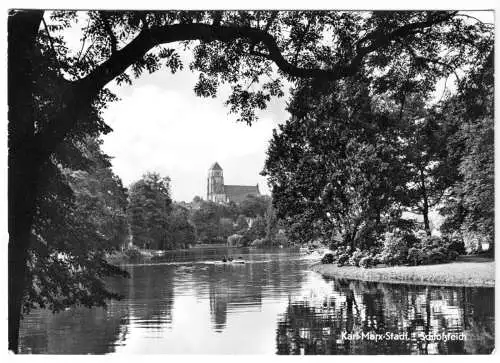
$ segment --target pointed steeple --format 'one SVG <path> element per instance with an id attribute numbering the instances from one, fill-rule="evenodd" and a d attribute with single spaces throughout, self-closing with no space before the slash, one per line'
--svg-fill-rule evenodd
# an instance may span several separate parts
<path id="1" fill-rule="evenodd" d="M 222 170 L 221 166 L 217 163 L 219 162 L 215 162 L 209 169 L 210 170 Z"/>
<path id="2" fill-rule="evenodd" d="M 219 203 L 225 202 L 226 196 L 224 190 L 224 183 L 223 170 L 219 164 L 215 162 L 208 171 L 207 186 L 207 200 Z"/>

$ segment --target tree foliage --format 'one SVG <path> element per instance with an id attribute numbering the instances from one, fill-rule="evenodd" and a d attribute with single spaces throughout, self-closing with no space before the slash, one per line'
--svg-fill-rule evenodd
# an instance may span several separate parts
<path id="1" fill-rule="evenodd" d="M 384 214 L 388 213 L 391 206 L 404 191 L 406 178 L 402 163 L 398 157 L 401 151 L 396 138 L 398 123 L 383 113 L 377 112 L 361 79 L 356 82 L 341 82 L 322 92 L 313 91 L 308 83 L 296 92 L 289 108 L 293 117 L 274 134 L 269 149 L 264 172 L 272 186 L 273 200 L 279 216 L 287 221 L 296 239 L 306 241 L 322 237 L 328 239 L 340 234 L 345 244 L 359 244 L 367 229 L 376 228 Z"/>
<path id="2" fill-rule="evenodd" d="M 494 89 L 493 66 L 493 52 L 482 66 L 473 71 L 460 85 L 458 94 L 445 101 L 441 111 L 453 131 L 450 141 L 447 145 L 449 152 L 453 154 L 458 161 L 458 176 L 453 187 L 447 195 L 442 211 L 447 217 L 442 229 L 447 232 L 473 232 L 485 236 L 492 245 L 494 241 Z"/>
<path id="3" fill-rule="evenodd" d="M 110 158 L 100 150 L 100 141 L 88 137 L 85 142 L 73 143 L 68 147 L 81 162 L 82 169 L 71 169 L 62 165 L 59 158 L 54 157 L 54 162 L 44 171 L 51 174 L 51 184 L 41 184 L 38 193 L 38 206 L 32 230 L 32 241 L 28 266 L 28 287 L 25 292 L 24 303 L 25 313 L 34 307 L 48 308 L 56 312 L 73 305 L 78 304 L 90 307 L 106 305 L 106 301 L 111 298 L 119 298 L 118 294 L 108 290 L 105 285 L 105 277 L 114 275 L 127 276 L 126 272 L 106 262 L 106 254 L 120 248 L 127 238 L 126 207 L 126 192 L 119 179 L 111 170 Z M 58 150 L 65 157 L 69 156 L 63 146 Z"/>
<path id="4" fill-rule="evenodd" d="M 157 173 L 148 172 L 138 181 L 131 185 L 129 193 L 129 203 L 127 211 L 129 221 L 133 244 L 142 248 L 155 249 L 161 249 L 167 242 L 168 219 L 172 206 L 172 201 L 170 195 L 170 179 L 167 177 L 162 177 Z"/>
<path id="5" fill-rule="evenodd" d="M 259 196 L 249 195 L 240 203 L 239 207 L 240 213 L 246 217 L 255 218 L 258 216 L 264 216 L 271 202 L 270 198 L 267 196 Z"/>
<path id="6" fill-rule="evenodd" d="M 225 239 L 221 234 L 221 220 L 228 217 L 228 211 L 225 205 L 219 204 L 209 201 L 203 201 L 199 204 L 199 208 L 193 209 L 190 219 L 195 228 L 198 240 L 204 243 L 213 243 Z M 231 235 L 231 233 L 225 236 Z"/>
<path id="7" fill-rule="evenodd" d="M 190 217 L 190 211 L 185 207 L 174 203 L 171 211 L 167 219 L 167 234 L 165 243 L 160 248 L 164 250 L 169 250 L 177 248 L 186 248 L 191 245 L 194 245 L 196 241 L 195 228 L 189 219 Z"/>

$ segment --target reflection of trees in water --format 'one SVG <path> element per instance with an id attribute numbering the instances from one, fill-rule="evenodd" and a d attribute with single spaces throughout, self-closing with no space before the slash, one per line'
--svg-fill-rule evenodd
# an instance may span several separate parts
<path id="1" fill-rule="evenodd" d="M 211 321 L 216 332 L 221 332 L 226 328 L 227 315 L 240 310 L 257 309 L 261 308 L 263 297 L 268 296 L 275 297 L 279 295 L 284 295 L 291 289 L 298 289 L 302 283 L 302 275 L 290 273 L 290 271 L 302 271 L 303 267 L 297 266 L 297 261 L 288 261 L 289 255 L 283 255 L 284 260 L 279 260 L 280 255 L 267 253 L 259 254 L 255 252 L 244 257 L 247 263 L 243 265 L 222 264 L 218 265 L 210 265 L 206 268 L 194 267 L 189 275 L 197 296 L 202 296 L 207 291 L 210 304 Z M 221 250 L 217 252 L 222 255 L 238 257 L 238 250 L 231 249 Z"/>
<path id="2" fill-rule="evenodd" d="M 136 266 L 131 269 L 131 278 L 127 293 L 127 298 L 130 310 L 131 320 L 141 327 L 156 330 L 160 330 L 171 325 L 172 321 L 172 310 L 174 302 L 174 268 L 161 265 L 156 266 Z"/>
<path id="3" fill-rule="evenodd" d="M 35 310 L 23 320 L 20 335 L 20 353 L 76 354 L 85 354 L 89 353 L 98 354 L 113 352 L 116 345 L 124 341 L 128 332 L 129 316 L 127 306 L 119 302 L 113 301 L 108 304 L 107 309 L 99 308 L 90 309 L 83 307 L 77 307 L 53 315 L 49 310 Z"/>
<path id="4" fill-rule="evenodd" d="M 282 355 L 285 354 L 336 354 L 339 348 L 335 342 L 342 329 L 342 321 L 329 314 L 323 315 L 321 309 L 317 309 L 309 306 L 307 302 L 299 303 L 289 303 L 283 319 L 279 321 L 277 331 L 277 353 Z"/>
<path id="5" fill-rule="evenodd" d="M 261 274 L 258 269 L 255 269 L 249 264 L 245 266 L 234 266 L 230 265 L 212 266 L 206 271 L 206 280 L 209 285 L 208 289 L 210 305 L 210 312 L 214 330 L 219 333 L 226 327 L 227 313 L 233 311 L 244 308 L 260 308 L 262 303 L 262 293 Z"/>
<path id="6" fill-rule="evenodd" d="M 323 303 L 304 301 L 289 301 L 288 307 L 278 323 L 277 334 L 277 354 L 426 354 L 436 353 L 441 354 L 490 353 L 494 347 L 494 289 L 487 289 L 392 285 L 357 281 L 336 280 L 332 282 L 332 293 L 324 298 Z M 395 334 L 407 333 L 409 340 L 355 340 L 343 339 L 342 333 L 360 334 L 365 333 L 384 334 L 389 331 Z M 422 339 L 422 333 L 429 334 L 466 333 L 466 341 L 454 340 L 429 342 Z"/>
<path id="7" fill-rule="evenodd" d="M 213 329 L 217 332 L 222 332 L 226 326 L 227 314 L 227 307 L 229 300 L 229 290 L 227 286 L 222 286 L 218 284 L 210 284 L 209 289 L 210 312 Z"/>
<path id="8" fill-rule="evenodd" d="M 21 352 L 58 354 L 62 353 L 71 354 L 83 354 L 87 353 L 100 354 L 114 351 L 115 346 L 124 342 L 128 331 L 128 326 L 132 323 L 150 330 L 160 329 L 171 322 L 171 313 L 174 299 L 173 286 L 173 269 L 167 269 L 159 270 L 150 266 L 146 267 L 136 266 L 130 268 L 131 279 L 109 279 L 108 284 L 109 288 L 120 293 L 125 297 L 122 301 L 109 301 L 107 309 L 98 308 L 88 309 L 83 307 L 73 308 L 67 311 L 55 314 L 45 310 L 33 311 L 33 315 L 26 317 L 21 332 Z"/>
<path id="9" fill-rule="evenodd" d="M 468 314 L 464 314 L 464 319 L 466 328 L 465 331 L 468 337 L 465 343 L 465 348 L 468 353 L 479 354 L 490 354 L 494 347 L 495 340 L 494 319 L 495 310 L 494 297 L 494 289 L 478 288 L 474 288 L 468 289 L 462 288 L 461 291 L 467 306 Z"/>

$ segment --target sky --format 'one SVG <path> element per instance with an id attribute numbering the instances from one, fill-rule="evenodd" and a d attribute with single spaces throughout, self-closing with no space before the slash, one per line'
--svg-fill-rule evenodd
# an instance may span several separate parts
<path id="1" fill-rule="evenodd" d="M 265 178 L 259 175 L 263 168 L 269 140 L 272 136 L 272 130 L 287 119 L 289 114 L 285 111 L 286 99 L 275 100 L 266 111 L 260 112 L 258 121 L 251 126 L 236 121 L 237 116 L 229 113 L 229 109 L 223 105 L 229 90 L 225 89 L 215 98 L 200 98 L 195 95 L 193 89 L 197 79 L 197 75 L 187 70 L 172 74 L 165 68 L 150 75 L 144 75 L 137 79 L 132 86 L 110 86 L 121 100 L 111 104 L 103 114 L 104 121 L 113 128 L 113 132 L 103 137 L 103 151 L 112 157 L 113 171 L 121 177 L 125 186 L 137 180 L 147 171 L 154 171 L 171 178 L 172 199 L 179 201 L 191 201 L 195 195 L 206 197 L 206 180 L 209 167 L 216 161 L 220 164 L 224 171 L 225 184 L 259 185 L 261 193 L 270 194 Z"/>

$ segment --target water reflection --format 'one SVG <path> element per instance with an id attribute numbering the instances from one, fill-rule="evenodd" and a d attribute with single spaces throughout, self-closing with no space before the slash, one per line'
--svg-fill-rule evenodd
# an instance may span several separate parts
<path id="1" fill-rule="evenodd" d="M 22 321 L 20 351 L 26 353 L 78 354 L 133 353 L 240 353 L 297 354 L 421 354 L 490 353 L 494 346 L 494 289 L 421 287 L 358 282 L 342 280 L 326 280 L 308 270 L 311 262 L 290 251 L 274 251 L 212 249 L 175 252 L 155 264 L 133 265 L 127 266 L 131 279 L 113 279 L 109 281 L 110 288 L 123 294 L 124 300 L 111 302 L 107 309 L 74 308 L 55 315 L 43 310 L 33 312 Z M 383 340 L 378 342 L 343 339 L 342 333 L 383 333 L 387 331 L 398 333 L 407 332 L 410 339 L 406 341 Z M 466 335 L 466 341 L 426 342 L 418 336 L 423 333 L 462 333 Z M 242 255 L 247 262 L 243 265 L 226 265 L 216 262 L 221 255 Z"/>
<path id="2" fill-rule="evenodd" d="M 44 310 L 34 312 L 22 322 L 23 328 L 20 335 L 22 353 L 81 354 L 86 354 L 90 352 L 97 354 L 102 354 L 114 351 L 114 347 L 122 344 L 126 339 L 129 322 L 128 312 L 117 304 L 111 303 L 107 311 L 101 308 L 96 309 L 78 308 L 56 314 Z"/>
<path id="3" fill-rule="evenodd" d="M 299 299 L 295 301 L 290 300 L 285 313 L 279 318 L 276 341 L 278 354 L 490 354 L 494 348 L 494 290 L 483 288 L 463 288 L 395 285 L 343 280 L 326 281 L 332 292 L 324 294 L 320 299 Z M 424 336 L 442 337 L 441 340 L 424 339 Z M 453 336 L 457 340 L 444 340 L 444 336 L 449 337 Z"/>

